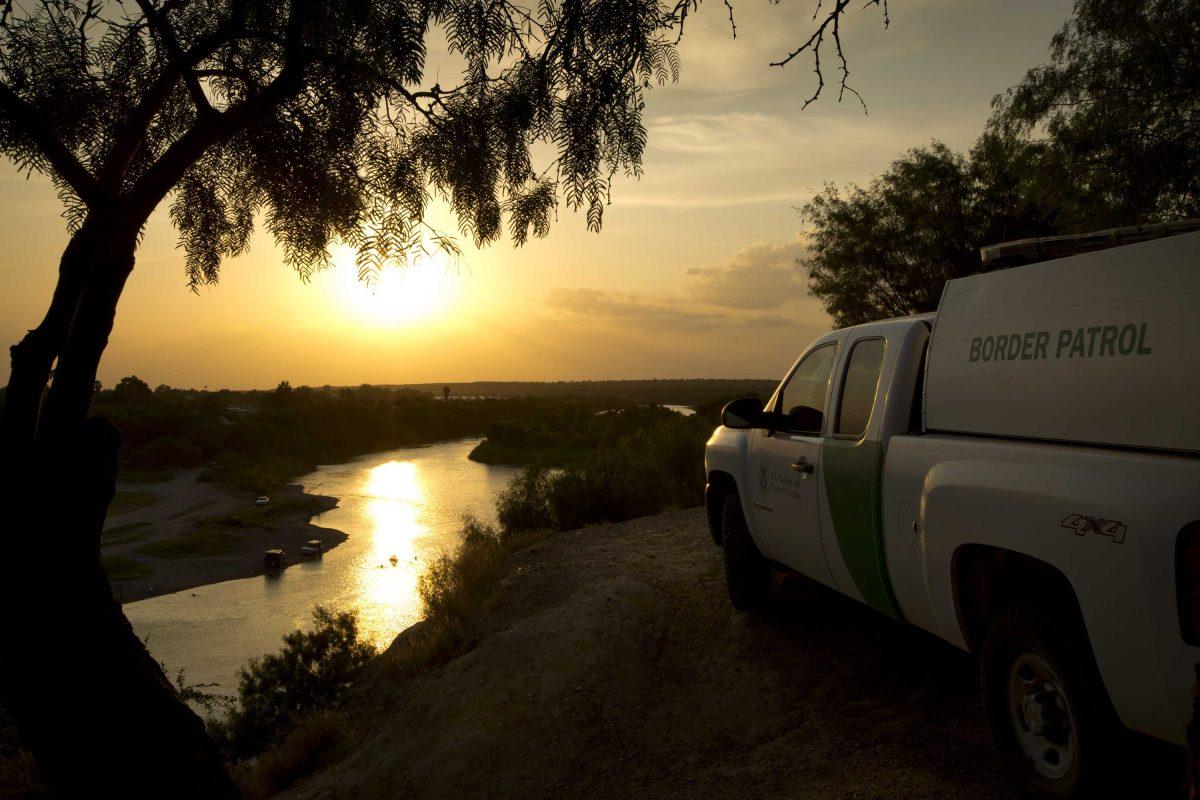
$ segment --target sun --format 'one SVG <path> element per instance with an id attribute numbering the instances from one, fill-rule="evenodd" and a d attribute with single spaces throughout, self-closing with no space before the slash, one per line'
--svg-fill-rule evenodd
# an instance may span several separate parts
<path id="1" fill-rule="evenodd" d="M 398 326 L 425 320 L 445 311 L 453 302 L 456 288 L 454 270 L 445 255 L 434 250 L 405 266 L 387 266 L 370 284 L 359 280 L 354 249 L 339 245 L 333 253 L 334 266 L 339 294 L 349 313 L 359 321 L 381 326 Z"/>

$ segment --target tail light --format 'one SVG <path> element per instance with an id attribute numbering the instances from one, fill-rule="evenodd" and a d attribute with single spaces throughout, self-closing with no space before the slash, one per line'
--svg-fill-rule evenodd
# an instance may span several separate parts
<path id="1" fill-rule="evenodd" d="M 1176 581 L 1177 599 L 1182 637 L 1188 644 L 1200 646 L 1200 523 L 1192 523 L 1183 529 L 1178 536 L 1176 548 Z"/>

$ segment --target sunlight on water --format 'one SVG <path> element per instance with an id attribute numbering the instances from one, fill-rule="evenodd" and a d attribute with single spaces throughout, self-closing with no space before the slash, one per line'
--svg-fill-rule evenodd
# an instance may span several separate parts
<path id="1" fill-rule="evenodd" d="M 367 474 L 364 493 L 371 498 L 365 505 L 366 514 L 373 528 L 371 549 L 359 566 L 360 622 L 377 647 L 385 647 L 395 635 L 389 621 L 409 618 L 419 606 L 417 587 L 420 563 L 414 543 L 428 532 L 421 520 L 421 510 L 426 500 L 419 470 L 414 462 L 390 461 L 373 468 Z"/>
<path id="2" fill-rule="evenodd" d="M 350 537 L 319 560 L 294 565 L 275 578 L 261 577 L 223 582 L 129 604 L 123 607 L 139 636 L 146 638 L 152 654 L 165 663 L 171 675 L 183 667 L 189 682 L 217 682 L 225 693 L 236 688 L 235 672 L 248 658 L 279 650 L 282 634 L 310 624 L 312 608 L 319 603 L 333 610 L 357 610 L 362 636 L 381 648 L 389 645 L 397 633 L 420 619 L 419 576 L 431 561 L 454 548 L 459 540 L 464 513 L 493 523 L 495 497 L 520 470 L 476 463 L 466 458 L 479 439 L 470 439 L 365 456 L 345 464 L 325 466 L 299 480 L 307 491 L 339 497 L 339 506 L 314 518 L 314 524 L 343 531 Z"/>

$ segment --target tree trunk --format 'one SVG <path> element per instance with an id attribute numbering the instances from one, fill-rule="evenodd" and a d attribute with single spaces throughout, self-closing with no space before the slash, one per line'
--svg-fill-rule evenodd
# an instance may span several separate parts
<path id="1" fill-rule="evenodd" d="M 85 419 L 99 360 L 111 331 L 117 301 L 132 266 L 138 226 L 123 225 L 97 235 L 91 246 L 92 258 L 59 351 L 54 381 L 43 405 L 33 447 L 20 447 L 20 437 L 31 438 L 5 410 L 4 487 L 10 497 L 4 575 L 0 576 L 0 596 L 7 617 L 0 636 L 0 699 L 17 723 L 47 782 L 59 797 L 233 798 L 239 796 L 200 720 L 179 698 L 170 682 L 133 631 L 114 598 L 101 564 L 99 539 L 108 505 L 114 493 L 119 436 L 111 424 Z M 37 382 L 33 367 L 23 366 L 22 380 Z M 24 407 L 29 397 L 21 395 L 17 409 L 31 425 Z M 60 272 L 59 288 L 65 297 L 70 291 Z"/>
<path id="2" fill-rule="evenodd" d="M 90 215 L 71 238 L 60 260 L 59 277 L 50 306 L 42 322 L 11 349 L 11 368 L 2 421 L 2 440 L 6 447 L 16 447 L 24 450 L 32 445 L 39 408 L 54 360 L 64 345 L 83 284 L 95 259 L 96 232 L 104 223 Z"/>

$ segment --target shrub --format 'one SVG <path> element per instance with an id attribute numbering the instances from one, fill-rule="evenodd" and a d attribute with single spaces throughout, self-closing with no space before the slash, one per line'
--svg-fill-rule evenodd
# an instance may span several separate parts
<path id="1" fill-rule="evenodd" d="M 12 800 L 50 800 L 52 795 L 41 782 L 35 760 L 27 750 L 19 749 L 15 751 L 0 753 L 0 797 Z"/>
<path id="2" fill-rule="evenodd" d="M 521 475 L 514 479 L 506 489 L 501 492 L 496 502 L 497 517 L 502 530 L 516 532 L 544 529 L 553 529 L 555 526 L 549 503 L 549 492 L 555 476 L 536 466 L 526 467 Z"/>
<path id="3" fill-rule="evenodd" d="M 230 772 L 246 800 L 256 800 L 276 794 L 300 779 L 326 766 L 330 761 L 333 753 L 349 736 L 349 725 L 342 713 L 326 710 L 300 717 L 280 740 L 254 760 L 237 763 Z"/>
<path id="4" fill-rule="evenodd" d="M 429 567 L 419 578 L 418 589 L 422 600 L 425 618 L 458 621 L 464 619 L 492 589 L 499 575 L 506 552 L 499 533 L 491 526 L 484 525 L 472 517 L 464 519 L 463 540 L 452 555 L 443 555 L 431 563 Z"/>
<path id="5" fill-rule="evenodd" d="M 707 415 L 687 418 L 672 414 L 597 448 L 553 474 L 534 466 L 526 469 L 501 495 L 497 503 L 498 520 L 506 534 L 540 530 L 570 530 L 590 524 L 619 521 L 674 508 L 690 507 L 702 503 L 704 482 L 703 451 L 713 423 Z"/>
<path id="6" fill-rule="evenodd" d="M 260 754 L 301 718 L 336 706 L 361 670 L 376 654 L 374 646 L 359 639 L 356 615 L 352 612 L 332 613 L 318 605 L 313 614 L 315 625 L 312 631 L 297 630 L 284 636 L 284 646 L 279 653 L 252 660 L 240 670 L 236 702 L 225 722 L 209 721 L 214 736 L 231 757 L 243 759 Z"/>

